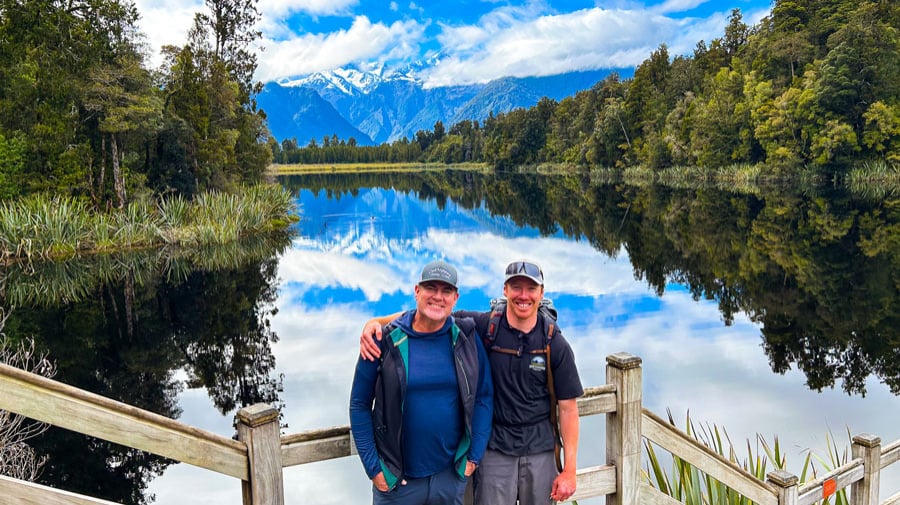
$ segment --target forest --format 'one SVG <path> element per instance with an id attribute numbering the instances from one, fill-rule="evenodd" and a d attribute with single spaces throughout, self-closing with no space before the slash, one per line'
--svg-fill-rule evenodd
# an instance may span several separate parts
<path id="1" fill-rule="evenodd" d="M 207 0 L 205 13 L 196 13 L 183 47 L 165 46 L 163 65 L 152 70 L 147 63 L 148 47 L 136 25 L 140 14 L 131 0 L 0 1 L 0 199 L 36 194 L 62 195 L 88 201 L 97 209 L 121 208 L 138 195 L 176 194 L 187 198 L 202 191 L 227 190 L 259 181 L 271 161 L 264 112 L 257 109 L 254 98 L 262 86 L 252 78 L 258 62 L 251 46 L 261 35 L 253 28 L 259 18 L 255 0 Z"/>
<path id="2" fill-rule="evenodd" d="M 379 146 L 357 146 L 354 141 L 330 137 L 300 147 L 294 138 L 271 143 L 275 163 L 410 162 L 482 162 L 501 170 L 524 165 L 551 163 L 622 171 L 631 166 L 655 171 L 671 167 L 715 168 L 746 164 L 765 167 L 761 176 L 789 177 L 801 171 L 840 177 L 861 161 L 897 171 L 900 150 L 900 3 L 884 0 L 774 0 L 770 14 L 754 26 L 746 25 L 739 9 L 732 10 L 723 36 L 710 42 L 698 41 L 692 55 L 671 55 L 663 44 L 636 68 L 633 77 L 626 79 L 614 74 L 575 95 L 559 101 L 543 98 L 533 107 L 489 116 L 482 122 L 466 120 L 448 127 L 438 121 L 431 131 L 419 130 L 414 137 Z"/>
<path id="3" fill-rule="evenodd" d="M 353 139 L 324 138 L 301 147 L 295 139 L 273 139 L 267 129 L 265 112 L 255 104 L 262 83 L 255 81 L 258 0 L 206 0 L 206 10 L 196 13 L 184 46 L 163 47 L 163 65 L 151 69 L 147 63 L 148 48 L 136 25 L 140 14 L 129 0 L 77 0 L 59 2 L 0 0 L 0 199 L 36 194 L 66 195 L 87 200 L 97 209 L 121 208 L 138 195 L 178 194 L 188 197 L 207 190 L 224 190 L 258 182 L 271 163 L 407 162 L 485 163 L 498 169 L 547 163 L 621 170 L 635 166 L 657 171 L 669 167 L 720 167 L 742 163 L 762 166 L 773 175 L 788 175 L 800 169 L 840 175 L 854 162 L 877 162 L 895 171 L 900 153 L 900 3 L 883 0 L 776 0 L 769 15 L 754 26 L 746 25 L 738 8 L 732 11 L 722 38 L 698 42 L 692 55 L 671 55 L 665 45 L 658 46 L 627 80 L 613 74 L 590 88 L 560 101 L 544 99 L 534 106 L 446 126 L 438 121 L 431 130 L 379 146 L 358 146 Z"/>

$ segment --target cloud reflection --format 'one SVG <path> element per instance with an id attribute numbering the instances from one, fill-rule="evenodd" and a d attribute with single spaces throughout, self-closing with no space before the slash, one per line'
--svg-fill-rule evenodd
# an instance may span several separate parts
<path id="1" fill-rule="evenodd" d="M 543 264 L 549 295 L 556 299 L 563 331 L 572 344 L 585 386 L 605 384 L 606 355 L 623 351 L 643 358 L 643 405 L 664 418 L 670 408 L 680 428 L 689 412 L 693 422 L 726 430 L 740 455 L 745 454 L 748 439 L 754 447 L 757 432 L 771 444 L 777 434 L 788 458 L 788 470 L 798 473 L 807 448 L 826 457 L 826 434 L 833 434 L 839 448 L 848 447 L 846 431 L 875 433 L 887 444 L 900 436 L 895 420 L 900 414 L 900 404 L 884 385 L 871 378 L 866 398 L 850 397 L 837 389 L 817 393 L 806 388 L 804 373 L 794 370 L 783 375 L 773 374 L 763 349 L 759 326 L 740 314 L 726 327 L 715 301 L 694 299 L 686 289 L 672 284 L 661 297 L 635 276 L 624 250 L 612 259 L 584 242 L 560 236 L 540 237 L 525 228 L 508 237 L 489 231 L 492 223 L 483 223 L 483 229 L 425 226 L 411 238 L 390 238 L 383 228 L 390 221 L 374 220 L 366 226 L 329 226 L 328 235 L 303 237 L 280 259 L 278 313 L 271 322 L 281 341 L 273 346 L 279 372 L 284 374 L 286 434 L 348 423 L 348 400 L 361 327 L 370 316 L 411 305 L 411 288 L 422 265 L 432 258 L 445 257 L 459 268 L 462 288 L 470 299 L 499 296 L 505 264 L 523 256 Z M 285 470 L 286 503 L 346 504 L 370 502 L 370 487 L 356 456 Z M 178 464 L 150 486 L 163 503 L 197 503 L 240 504 L 240 493 L 219 484 L 220 479 Z M 600 463 L 604 440 L 603 418 L 584 420 L 579 457 L 582 466 Z M 181 402 L 187 420 L 195 409 L 209 409 L 209 401 L 195 395 L 182 395 Z M 894 493 L 900 477 L 896 468 L 882 478 L 883 492 Z M 403 215 L 405 222 L 430 222 L 421 215 Z M 410 212 L 442 212 L 423 207 L 410 207 Z M 210 422 L 196 418 L 198 426 Z"/>

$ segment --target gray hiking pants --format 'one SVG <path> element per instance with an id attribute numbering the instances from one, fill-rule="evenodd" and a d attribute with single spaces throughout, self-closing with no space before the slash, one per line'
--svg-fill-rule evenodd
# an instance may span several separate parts
<path id="1" fill-rule="evenodd" d="M 476 505 L 516 505 L 517 500 L 519 505 L 550 505 L 555 502 L 550 499 L 553 481 L 558 474 L 553 451 L 517 457 L 487 449 L 475 474 L 474 499 Z"/>

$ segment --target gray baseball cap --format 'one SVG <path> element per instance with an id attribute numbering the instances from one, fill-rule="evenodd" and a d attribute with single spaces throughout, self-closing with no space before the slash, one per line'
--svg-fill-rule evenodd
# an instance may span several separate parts
<path id="1" fill-rule="evenodd" d="M 458 279 L 457 270 L 447 262 L 440 260 L 429 262 L 422 270 L 419 284 L 430 281 L 438 281 L 443 282 L 457 289 L 457 283 Z"/>

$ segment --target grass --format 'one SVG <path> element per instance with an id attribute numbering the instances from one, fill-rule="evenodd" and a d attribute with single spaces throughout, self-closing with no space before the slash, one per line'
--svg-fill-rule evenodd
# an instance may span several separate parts
<path id="1" fill-rule="evenodd" d="M 644 447 L 648 462 L 643 474 L 651 486 L 671 497 L 688 505 L 749 505 L 753 502 L 722 483 L 702 472 L 688 462 L 672 454 L 670 464 L 659 454 L 652 443 L 644 438 Z M 742 457 L 732 443 L 726 431 L 715 426 L 701 425 L 698 429 L 688 414 L 685 424 L 686 433 L 708 448 L 744 469 L 761 481 L 765 481 L 768 473 L 775 470 L 787 470 L 787 458 L 777 437 L 771 445 L 761 436 L 757 435 L 755 448 L 748 439 L 745 450 L 746 454 Z M 828 455 L 823 457 L 808 450 L 800 467 L 798 478 L 800 486 L 816 479 L 819 473 L 826 473 L 846 463 L 849 459 L 848 450 L 839 451 L 830 432 L 826 437 Z M 842 489 L 833 496 L 818 502 L 824 505 L 833 505 L 848 505 L 847 491 Z M 670 424 L 676 425 L 670 411 L 668 415 Z"/>
<path id="2" fill-rule="evenodd" d="M 438 170 L 462 170 L 485 171 L 490 170 L 490 166 L 484 163 L 459 163 L 455 164 L 435 163 L 408 162 L 400 163 L 373 162 L 371 163 L 331 163 L 309 164 L 274 164 L 269 167 L 269 172 L 276 175 L 284 175 L 314 173 L 343 173 L 366 172 L 418 172 Z"/>
<path id="3" fill-rule="evenodd" d="M 852 169 L 845 179 L 846 184 L 852 193 L 879 199 L 889 196 L 897 195 L 900 191 L 900 164 L 894 164 L 882 161 L 864 163 Z"/>
<path id="4" fill-rule="evenodd" d="M 124 208 L 105 212 L 94 212 L 85 200 L 71 197 L 36 195 L 0 203 L 0 259 L 65 258 L 84 253 L 107 252 L 173 244 L 196 246 L 230 243 L 246 236 L 285 228 L 298 217 L 292 195 L 279 184 L 241 187 L 237 193 L 210 192 L 197 195 L 191 202 L 177 195 L 158 200 L 147 197 L 134 200 Z"/>

